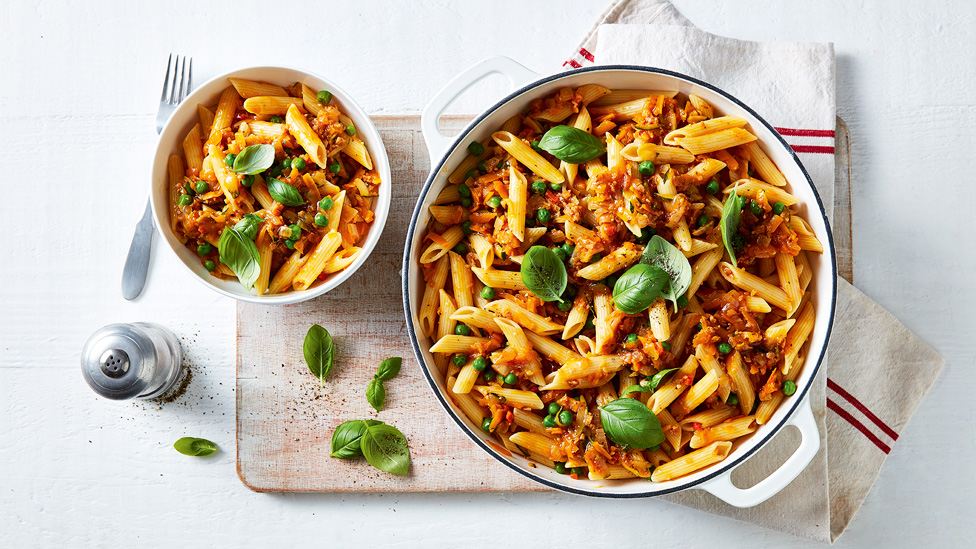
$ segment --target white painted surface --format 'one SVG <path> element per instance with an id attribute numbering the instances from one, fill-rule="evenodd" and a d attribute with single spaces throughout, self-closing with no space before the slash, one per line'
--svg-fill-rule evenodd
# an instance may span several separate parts
<path id="1" fill-rule="evenodd" d="M 506 54 L 539 71 L 556 68 L 603 7 L 603 1 L 524 2 L 308 2 L 275 12 L 300 14 L 299 31 L 268 30 L 259 2 L 240 3 L 233 17 L 207 2 L 173 2 L 169 11 L 141 2 L 4 2 L 0 9 L 0 145 L 6 168 L 0 187 L 8 200 L 1 219 L 9 251 L 0 262 L 0 529 L 10 546 L 160 545 L 199 542 L 227 545 L 414 545 L 454 545 L 488 539 L 553 546 L 581 543 L 805 547 L 814 543 L 655 501 L 602 501 L 555 494 L 275 495 L 251 493 L 239 483 L 234 468 L 234 305 L 209 293 L 165 254 L 154 255 L 148 289 L 137 302 L 124 302 L 119 293 L 119 275 L 134 224 L 142 213 L 155 137 L 153 124 L 165 56 L 170 52 L 193 54 L 196 82 L 238 66 L 273 63 L 303 66 L 339 81 L 370 113 L 417 113 L 428 97 L 459 70 L 487 55 Z M 976 147 L 976 113 L 974 7 L 967 0 L 878 2 L 757 0 L 733 3 L 680 0 L 675 3 L 692 21 L 709 31 L 746 39 L 834 41 L 838 54 L 838 109 L 852 130 L 855 282 L 946 356 L 946 370 L 889 457 L 877 485 L 838 546 L 958 546 L 971 540 L 967 516 L 972 516 L 974 425 L 976 298 L 970 288 L 976 264 L 971 226 L 976 209 L 972 174 L 964 162 Z M 78 370 L 78 354 L 87 335 L 105 323 L 148 319 L 170 326 L 185 340 L 196 377 L 184 402 L 162 407 L 105 401 L 87 390 Z M 173 452 L 171 442 L 183 435 L 206 436 L 223 448 L 211 459 L 191 459 Z M 503 91 L 500 79 L 488 83 L 457 109 L 472 112 Z M 548 24 L 513 24 L 507 9 L 522 5 L 532 19 Z M 250 45 L 247 35 L 263 35 L 262 42 Z"/>

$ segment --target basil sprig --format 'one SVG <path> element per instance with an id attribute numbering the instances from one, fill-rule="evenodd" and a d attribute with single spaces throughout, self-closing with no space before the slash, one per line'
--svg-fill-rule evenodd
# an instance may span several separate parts
<path id="1" fill-rule="evenodd" d="M 309 370 L 319 380 L 322 387 L 324 387 L 324 379 L 330 372 L 333 366 L 335 349 L 331 335 L 327 330 L 318 324 L 314 324 L 310 328 L 305 337 L 303 345 L 303 355 Z"/>
<path id="2" fill-rule="evenodd" d="M 207 456 L 213 454 L 217 449 L 217 445 L 211 441 L 202 438 L 188 437 L 182 437 L 174 443 L 174 447 L 179 453 L 190 456 Z"/>
<path id="3" fill-rule="evenodd" d="M 737 232 L 741 215 L 741 204 L 737 194 L 738 183 L 737 183 L 723 205 L 722 213 L 720 223 L 720 228 L 724 245 L 732 260 L 733 265 L 737 267 L 737 262 L 735 253 L 733 240 Z"/>
<path id="4" fill-rule="evenodd" d="M 662 427 L 659 420 L 649 408 L 638 400 L 627 398 L 618 398 L 600 408 L 601 423 L 606 434 L 616 444 L 638 449 L 650 448 L 663 442 L 665 438 Z"/>
<path id="5" fill-rule="evenodd" d="M 255 175 L 269 168 L 274 161 L 275 155 L 275 151 L 273 146 L 268 144 L 246 146 L 235 158 L 231 170 L 236 173 L 247 175 Z"/>
<path id="6" fill-rule="evenodd" d="M 646 310 L 662 293 L 669 280 L 668 273 L 658 267 L 642 263 L 638 263 L 626 271 L 617 281 L 613 289 L 613 300 L 617 308 L 627 314 L 635 314 Z"/>
<path id="7" fill-rule="evenodd" d="M 564 263 L 560 260 L 553 251 L 546 247 L 537 245 L 530 248 L 525 255 L 520 268 L 521 280 L 532 293 L 544 301 L 563 301 L 561 296 L 568 283 L 568 277 Z"/>
<path id="8" fill-rule="evenodd" d="M 385 402 L 386 394 L 384 382 L 390 380 L 399 373 L 402 363 L 402 357 L 392 357 L 385 360 L 381 363 L 377 372 L 367 386 L 366 397 L 369 404 L 378 411 L 382 409 Z"/>
<path id="9" fill-rule="evenodd" d="M 670 373 L 681 368 L 672 368 L 657 372 L 651 379 L 650 384 L 651 389 L 654 390 L 658 387 L 665 377 Z"/>
<path id="10" fill-rule="evenodd" d="M 637 392 L 653 392 L 653 389 L 648 386 L 637 384 L 626 387 L 620 394 L 621 398 L 629 394 Z"/>
<path id="11" fill-rule="evenodd" d="M 362 454 L 372 466 L 382 471 L 401 476 L 407 475 L 410 462 L 409 448 L 405 437 L 396 427 L 381 423 L 374 425 L 367 425 L 360 442 Z"/>
<path id="12" fill-rule="evenodd" d="M 339 425 L 334 432 L 331 441 L 331 450 L 330 457 L 341 459 L 351 459 L 362 455 L 361 446 L 361 439 L 368 426 L 381 424 L 379 420 L 349 420 Z"/>
<path id="13" fill-rule="evenodd" d="M 242 286 L 248 290 L 252 289 L 260 273 L 259 253 L 254 241 L 259 226 L 263 219 L 253 214 L 249 214 L 232 227 L 225 227 L 218 241 L 218 250 L 220 262 L 232 270 L 238 278 Z"/>
<path id="14" fill-rule="evenodd" d="M 267 185 L 269 193 L 274 200 L 286 206 L 299 206 L 305 204 L 305 200 L 295 187 L 287 183 L 273 178 L 269 180 Z"/>
<path id="15" fill-rule="evenodd" d="M 539 142 L 539 147 L 559 159 L 572 164 L 581 164 L 605 154 L 606 147 L 603 141 L 588 132 L 570 126 L 560 125 L 549 130 Z"/>
<path id="16" fill-rule="evenodd" d="M 692 268 L 688 260 L 680 250 L 665 239 L 655 234 L 647 244 L 639 263 L 656 266 L 666 272 L 669 278 L 668 282 L 663 290 L 663 296 L 669 299 L 678 307 L 677 301 L 690 287 L 692 276 Z"/>

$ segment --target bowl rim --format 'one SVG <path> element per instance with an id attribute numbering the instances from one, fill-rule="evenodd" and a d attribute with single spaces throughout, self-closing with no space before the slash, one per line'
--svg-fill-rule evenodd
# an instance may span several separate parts
<path id="1" fill-rule="evenodd" d="M 513 91 L 472 119 L 445 150 L 439 153 L 440 159 L 434 164 L 420 192 L 407 230 L 401 274 L 403 303 L 408 333 L 415 356 L 421 364 L 424 376 L 437 399 L 448 415 L 472 441 L 496 460 L 521 475 L 554 490 L 585 496 L 621 499 L 657 497 L 694 488 L 731 471 L 749 459 L 768 443 L 785 426 L 806 398 L 826 356 L 836 310 L 837 281 L 838 273 L 833 235 L 823 202 L 808 172 L 796 153 L 779 132 L 753 109 L 731 94 L 705 81 L 675 71 L 649 66 L 618 64 L 614 65 L 599 65 L 569 70 L 539 78 Z M 790 407 L 780 423 L 764 434 L 755 446 L 733 460 L 723 462 L 703 476 L 680 486 L 664 488 L 652 491 L 621 492 L 605 492 L 561 484 L 533 474 L 507 459 L 503 459 L 496 451 L 474 434 L 452 409 L 431 375 L 420 347 L 410 305 L 411 286 L 409 276 L 412 265 L 411 258 L 414 237 L 424 201 L 447 160 L 482 121 L 519 96 L 533 89 L 553 81 L 585 73 L 609 71 L 628 71 L 664 75 L 698 85 L 720 95 L 751 115 L 771 133 L 781 147 L 785 149 L 800 170 L 814 196 L 825 226 L 831 267 L 831 286 L 830 307 L 824 341 L 809 379 L 790 400 Z"/>
<path id="2" fill-rule="evenodd" d="M 299 303 L 319 297 L 340 286 L 364 265 L 382 236 L 392 204 L 392 170 L 388 154 L 382 136 L 369 115 L 347 91 L 333 81 L 309 70 L 287 65 L 257 65 L 240 67 L 217 75 L 196 86 L 176 108 L 159 132 L 150 168 L 149 187 L 149 202 L 155 229 L 177 261 L 189 275 L 211 290 L 238 301 L 268 305 L 283 305 Z M 374 204 L 374 219 L 363 242 L 361 256 L 348 267 L 320 285 L 301 292 L 292 290 L 286 293 L 264 296 L 250 294 L 235 294 L 217 286 L 210 280 L 196 273 L 177 253 L 163 231 L 173 231 L 157 214 L 154 193 L 155 182 L 154 175 L 157 170 L 157 164 L 170 156 L 161 157 L 160 153 L 164 146 L 163 136 L 176 122 L 177 114 L 195 104 L 192 99 L 204 89 L 218 81 L 224 81 L 241 73 L 253 71 L 289 71 L 324 82 L 342 105 L 344 113 L 354 119 L 358 129 L 363 121 L 376 137 L 367 143 L 375 168 L 388 183 L 380 186 L 379 200 Z"/>

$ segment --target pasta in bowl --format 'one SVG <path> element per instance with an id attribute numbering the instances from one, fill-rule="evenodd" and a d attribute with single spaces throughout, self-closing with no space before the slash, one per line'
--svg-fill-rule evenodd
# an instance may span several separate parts
<path id="1" fill-rule="evenodd" d="M 154 167 L 152 197 L 156 222 L 167 241 L 188 268 L 215 290 L 238 299 L 271 303 L 292 303 L 320 295 L 346 280 L 363 262 L 380 236 L 391 198 L 389 164 L 379 136 L 368 117 L 334 84 L 304 72 L 278 68 L 260 68 L 237 71 L 211 80 L 184 100 L 164 129 Z"/>
<path id="2" fill-rule="evenodd" d="M 577 71 L 530 85 L 497 105 L 461 134 L 422 194 L 405 255 L 405 273 L 413 268 L 417 278 L 405 277 L 405 305 L 417 347 L 439 399 L 477 441 L 513 468 L 551 487 L 593 495 L 653 495 L 693 486 L 731 469 L 725 466 L 749 455 L 796 410 L 822 355 L 833 307 L 832 248 L 816 194 L 794 156 L 789 155 L 803 180 L 794 182 L 774 161 L 760 135 L 771 131 L 758 117 L 704 84 L 647 69 L 622 71 L 612 67 Z M 802 184 L 813 204 L 791 192 Z"/>

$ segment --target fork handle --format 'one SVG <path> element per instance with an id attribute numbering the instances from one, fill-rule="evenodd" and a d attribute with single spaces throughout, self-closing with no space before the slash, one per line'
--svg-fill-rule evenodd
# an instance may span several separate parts
<path id="1" fill-rule="evenodd" d="M 133 300 L 141 294 L 147 278 L 154 230 L 150 203 L 148 201 L 144 215 L 136 227 L 124 267 L 122 279 L 122 295 L 127 300 Z"/>

